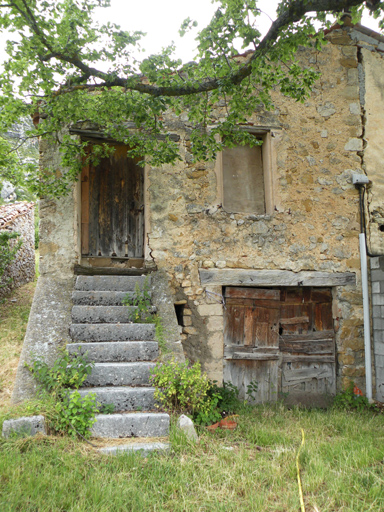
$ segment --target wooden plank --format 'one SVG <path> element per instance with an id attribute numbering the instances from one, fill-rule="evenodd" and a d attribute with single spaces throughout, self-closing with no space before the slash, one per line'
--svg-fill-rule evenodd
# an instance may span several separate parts
<path id="1" fill-rule="evenodd" d="M 328 302 L 329 303 L 316 303 L 314 306 L 314 326 L 317 331 L 331 330 L 333 326 L 332 303 Z"/>
<path id="2" fill-rule="evenodd" d="M 233 298 L 225 298 L 225 305 L 233 305 L 251 307 L 255 308 L 262 307 L 270 309 L 274 309 L 278 311 L 280 305 L 279 301 L 271 300 L 258 300 L 256 301 L 251 299 Z"/>
<path id="3" fill-rule="evenodd" d="M 280 341 L 280 352 L 286 352 L 312 354 L 333 354 L 335 345 L 333 340 L 329 340 L 322 342 L 317 340 L 315 341 L 304 341 L 288 342 Z"/>
<path id="4" fill-rule="evenodd" d="M 304 341 L 312 341 L 317 340 L 321 341 L 334 340 L 334 330 L 327 330 L 325 331 L 315 331 L 310 333 L 300 334 L 293 334 L 281 335 L 279 339 L 287 342 Z"/>
<path id="5" fill-rule="evenodd" d="M 156 270 L 156 268 L 152 268 L 148 269 L 144 268 L 139 268 L 103 267 L 89 267 L 81 265 L 76 264 L 74 267 L 74 274 L 77 275 L 126 275 L 139 276 L 143 274 L 148 274 Z"/>
<path id="6" fill-rule="evenodd" d="M 282 358 L 282 362 L 284 363 L 291 362 L 291 363 L 296 362 L 303 362 L 310 363 L 308 362 L 317 363 L 335 363 L 335 359 L 334 356 L 324 355 L 291 355 L 283 354 Z"/>
<path id="7" fill-rule="evenodd" d="M 226 345 L 225 348 L 225 352 L 229 355 L 233 353 L 234 352 L 255 353 L 259 352 L 266 353 L 278 353 L 279 351 L 279 346 L 265 346 L 261 347 L 245 346 L 241 346 L 234 344 L 230 345 Z"/>
<path id="8" fill-rule="evenodd" d="M 280 301 L 280 290 L 276 289 L 249 288 L 240 287 L 227 287 L 225 290 L 225 297 L 237 298 L 252 299 L 262 299 L 273 300 Z"/>
<path id="9" fill-rule="evenodd" d="M 311 271 L 296 272 L 281 270 L 261 270 L 227 269 L 199 269 L 200 278 L 202 286 L 211 285 L 234 286 L 258 286 L 262 287 L 293 286 L 305 286 L 326 287 L 352 285 L 356 285 L 356 274 L 347 272 L 346 273 Z"/>
<path id="10" fill-rule="evenodd" d="M 331 289 L 319 289 L 313 288 L 311 294 L 311 301 L 314 302 L 319 302 L 323 303 L 328 302 L 332 302 L 332 293 Z"/>
<path id="11" fill-rule="evenodd" d="M 246 393 L 247 387 L 251 382 L 258 382 L 258 389 L 254 403 L 259 403 L 277 401 L 278 364 L 276 360 L 261 361 L 243 360 L 224 361 L 223 373 L 224 381 L 233 383 L 240 391 L 239 397 L 242 399 L 247 399 Z"/>
<path id="12" fill-rule="evenodd" d="M 225 356 L 226 361 L 227 360 L 232 360 L 230 359 L 237 360 L 266 360 L 264 361 L 271 360 L 278 360 L 279 358 L 279 354 L 259 353 L 236 352 L 235 352 L 230 356 Z"/>
<path id="13" fill-rule="evenodd" d="M 294 324 L 309 323 L 309 317 L 307 316 L 298 316 L 300 317 L 281 318 L 280 319 L 280 324 L 287 325 Z"/>
<path id="14" fill-rule="evenodd" d="M 328 362 L 324 368 L 311 367 L 287 370 L 283 370 L 283 377 L 286 383 L 302 382 L 309 381 L 313 379 L 319 380 L 320 379 L 333 379 L 333 371 Z"/>

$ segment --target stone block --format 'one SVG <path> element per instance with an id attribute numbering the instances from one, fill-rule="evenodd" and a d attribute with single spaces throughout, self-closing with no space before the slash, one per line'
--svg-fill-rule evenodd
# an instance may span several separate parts
<path id="1" fill-rule="evenodd" d="M 219 316 L 223 314 L 222 304 L 203 304 L 205 305 L 200 305 L 197 307 L 198 313 L 201 316 Z"/>
<path id="2" fill-rule="evenodd" d="M 223 326 L 224 324 L 223 317 L 222 315 L 220 316 L 212 316 L 208 317 L 208 321 L 207 326 L 208 331 L 223 331 Z"/>
<path id="3" fill-rule="evenodd" d="M 188 439 L 194 442 L 198 442 L 198 436 L 197 434 L 192 420 L 186 416 L 185 415 L 181 415 L 178 419 L 178 425 L 179 429 L 183 432 Z"/>
<path id="4" fill-rule="evenodd" d="M 3 424 L 2 433 L 3 437 L 7 438 L 18 437 L 25 437 L 34 436 L 40 433 L 45 435 L 47 434 L 44 416 L 40 415 L 28 417 L 21 417 L 17 419 L 5 420 Z"/>
<path id="5" fill-rule="evenodd" d="M 152 443 L 132 443 L 123 445 L 109 446 L 103 448 L 99 448 L 98 451 L 99 452 L 106 455 L 118 455 L 124 453 L 137 453 L 144 457 L 146 457 L 153 453 L 164 453 L 169 452 L 171 447 L 169 443 L 154 442 Z"/>
<path id="6" fill-rule="evenodd" d="M 380 258 L 378 257 L 374 257 L 370 259 L 370 265 L 371 269 L 379 269 L 380 267 Z"/>
<path id="7" fill-rule="evenodd" d="M 146 281 L 150 286 L 150 278 L 143 276 L 78 276 L 76 281 L 75 288 L 76 290 L 89 291 L 134 291 L 137 284 L 141 289 Z"/>
<path id="8" fill-rule="evenodd" d="M 96 437 L 109 438 L 142 437 L 164 437 L 168 435 L 170 419 L 168 414 L 160 413 L 129 413 L 126 414 L 96 415 L 96 422 L 91 429 L 92 435 Z"/>
<path id="9" fill-rule="evenodd" d="M 344 150 L 349 151 L 362 151 L 363 147 L 363 143 L 362 139 L 356 138 L 351 138 L 346 144 L 344 147 Z"/>
<path id="10" fill-rule="evenodd" d="M 72 324 L 70 327 L 70 333 L 74 341 L 122 341 L 135 340 L 139 341 L 144 340 L 153 340 L 155 335 L 155 326 L 152 324 Z"/>
<path id="11" fill-rule="evenodd" d="M 90 393 L 95 393 L 97 401 L 100 405 L 113 404 L 116 412 L 139 410 L 147 411 L 155 409 L 155 405 L 154 394 L 155 388 L 151 387 L 132 387 L 116 386 L 114 387 L 103 387 L 84 389 L 79 390 L 80 395 L 83 397 Z"/>
<path id="12" fill-rule="evenodd" d="M 377 305 L 383 306 L 384 304 L 384 294 L 374 294 L 372 297 L 372 305 L 375 306 L 379 306 Z"/>
<path id="13" fill-rule="evenodd" d="M 88 375 L 84 383 L 85 386 L 148 386 L 149 384 L 150 371 L 155 367 L 155 363 L 145 362 L 138 362 L 134 363 L 96 363 L 90 375 Z"/>
<path id="14" fill-rule="evenodd" d="M 379 293 L 380 293 L 381 289 L 380 291 L 380 282 L 373 282 L 372 285 L 372 293 L 376 294 Z"/>
<path id="15" fill-rule="evenodd" d="M 384 279 L 384 272 L 381 270 L 376 268 L 372 270 L 371 271 L 371 278 L 372 282 L 379 281 L 383 281 Z"/>
<path id="16" fill-rule="evenodd" d="M 88 361 L 97 362 L 125 362 L 148 361 L 152 361 L 156 359 L 159 353 L 157 341 L 137 341 L 135 342 L 104 342 L 82 343 L 71 343 L 67 345 L 67 351 L 71 354 L 79 353 L 87 356 Z"/>

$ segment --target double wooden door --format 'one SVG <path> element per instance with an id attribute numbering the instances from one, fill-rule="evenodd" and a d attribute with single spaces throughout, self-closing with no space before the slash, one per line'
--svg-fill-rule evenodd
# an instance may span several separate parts
<path id="1" fill-rule="evenodd" d="M 127 157 L 127 147 L 122 145 L 115 145 L 113 154 L 108 158 L 102 158 L 97 165 L 88 165 L 83 168 L 81 180 L 82 212 L 82 255 L 94 258 L 100 257 L 109 258 L 143 258 L 144 254 L 144 179 L 143 168 L 138 165 L 137 160 Z M 92 151 L 93 146 L 91 144 L 88 151 Z"/>
<path id="2" fill-rule="evenodd" d="M 257 382 L 258 388 L 256 402 L 275 401 L 280 395 L 289 396 L 290 401 L 314 404 L 319 399 L 335 393 L 335 340 L 333 326 L 331 289 L 321 288 L 281 288 L 270 289 L 235 287 L 229 287 L 225 289 L 224 355 L 224 380 L 232 382 L 239 388 L 243 398 L 251 382 Z"/>

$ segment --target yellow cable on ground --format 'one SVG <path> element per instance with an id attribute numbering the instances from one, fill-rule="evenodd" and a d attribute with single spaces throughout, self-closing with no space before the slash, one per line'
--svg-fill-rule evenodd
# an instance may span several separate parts
<path id="1" fill-rule="evenodd" d="M 301 512 L 305 512 L 305 507 L 303 498 L 303 494 L 301 481 L 300 472 L 299 458 L 302 447 L 304 446 L 305 440 L 304 430 L 302 429 L 301 428 L 302 436 L 302 440 L 301 444 L 297 453 L 296 460 L 297 473 L 297 477 L 299 489 L 300 502 L 301 508 Z"/>

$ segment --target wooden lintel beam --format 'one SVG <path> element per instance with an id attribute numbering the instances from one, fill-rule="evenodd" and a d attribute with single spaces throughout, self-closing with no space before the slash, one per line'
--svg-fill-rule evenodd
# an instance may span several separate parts
<path id="1" fill-rule="evenodd" d="M 356 285 L 356 274 L 351 272 L 342 273 L 338 272 L 306 271 L 297 272 L 282 270 L 254 270 L 232 269 L 199 269 L 201 283 L 204 287 L 210 285 L 255 287 L 260 286 L 276 287 L 279 286 L 305 286 L 324 287 Z"/>

